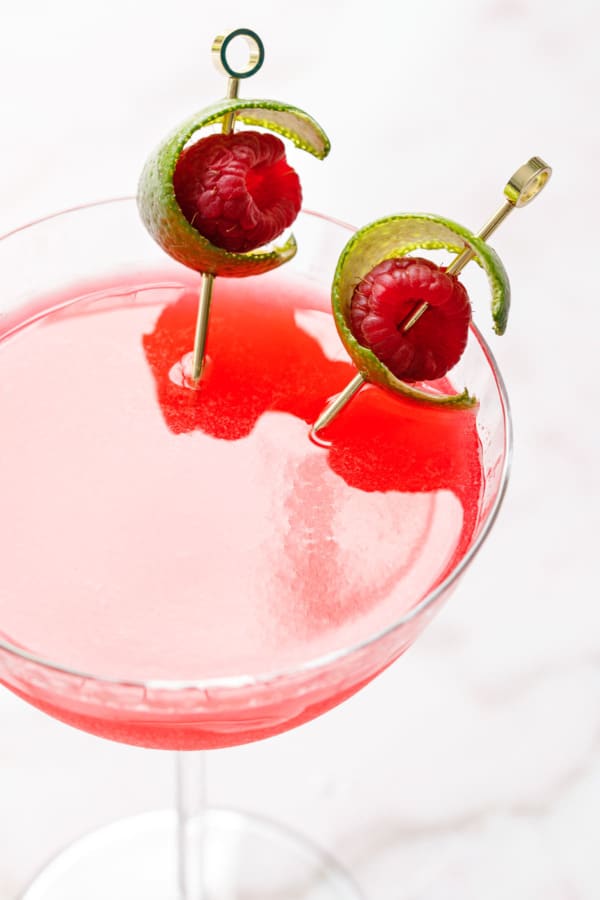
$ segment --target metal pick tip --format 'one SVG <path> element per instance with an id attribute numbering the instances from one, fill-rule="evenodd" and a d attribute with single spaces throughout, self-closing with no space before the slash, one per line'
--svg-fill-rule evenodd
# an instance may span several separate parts
<path id="1" fill-rule="evenodd" d="M 351 400 L 364 384 L 366 380 L 361 373 L 357 373 L 353 379 L 340 393 L 330 400 L 318 417 L 311 430 L 311 435 L 314 439 L 321 430 L 330 424 L 333 420 Z"/>

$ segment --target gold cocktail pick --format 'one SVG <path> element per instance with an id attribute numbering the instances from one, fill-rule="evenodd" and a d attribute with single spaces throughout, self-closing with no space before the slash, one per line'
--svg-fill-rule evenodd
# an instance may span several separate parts
<path id="1" fill-rule="evenodd" d="M 504 188 L 505 200 L 502 205 L 476 235 L 484 240 L 491 235 L 506 218 L 513 209 L 525 206 L 539 194 L 547 182 L 552 172 L 551 168 L 540 157 L 533 157 L 513 174 Z M 367 381 L 362 373 L 358 373 L 340 394 L 335 397 L 323 410 L 310 431 L 314 435 L 330 424 Z M 445 270 L 448 274 L 457 275 L 475 255 L 468 246 L 462 251 Z M 403 331 L 409 331 L 427 310 L 429 305 L 426 301 L 416 307 L 403 326 Z"/>
<path id="2" fill-rule="evenodd" d="M 259 36 L 252 30 L 241 28 L 233 31 L 226 35 L 217 36 L 214 41 L 211 50 L 215 66 L 228 77 L 226 99 L 234 99 L 238 97 L 240 79 L 249 78 L 260 69 L 264 61 L 264 46 Z M 204 365 L 209 316 L 215 275 L 210 273 L 202 273 L 195 333 L 194 347 L 192 357 L 190 380 L 196 384 L 200 379 Z M 236 70 L 227 59 L 227 51 L 232 41 L 239 37 L 244 38 L 248 46 L 249 56 L 246 67 L 241 70 Z M 230 112 L 223 119 L 222 132 L 229 135 L 234 129 L 235 112 Z"/>

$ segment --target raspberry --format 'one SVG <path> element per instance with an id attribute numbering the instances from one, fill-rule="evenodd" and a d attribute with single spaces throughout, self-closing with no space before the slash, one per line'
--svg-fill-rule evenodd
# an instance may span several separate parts
<path id="1" fill-rule="evenodd" d="M 286 162 L 284 143 L 273 135 L 249 131 L 212 135 L 200 140 L 183 151 L 178 159 L 173 178 L 176 198 L 186 219 L 214 245 L 233 252 L 248 252 L 271 242 L 293 223 L 300 209 L 302 196 L 298 175 Z"/>
<path id="2" fill-rule="evenodd" d="M 360 344 L 372 350 L 397 378 L 411 382 L 437 379 L 443 376 L 460 358 L 466 346 L 471 312 L 467 292 L 457 279 L 428 260 L 414 257 L 388 259 L 374 267 L 356 287 L 351 300 L 350 316 L 352 332 Z M 408 332 L 402 328 L 414 311 L 425 300 L 431 306 Z"/>

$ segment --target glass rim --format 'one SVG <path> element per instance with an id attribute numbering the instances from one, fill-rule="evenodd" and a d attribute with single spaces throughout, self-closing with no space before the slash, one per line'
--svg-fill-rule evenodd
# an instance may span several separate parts
<path id="1" fill-rule="evenodd" d="M 513 437 L 511 409 L 505 383 L 493 353 L 478 328 L 471 322 L 470 331 L 479 345 L 491 371 L 501 403 L 504 427 L 504 454 L 499 486 L 495 499 L 473 543 L 460 561 L 444 579 L 405 614 L 384 628 L 357 643 L 331 651 L 287 668 L 251 675 L 236 675 L 197 679 L 144 679 L 111 677 L 98 675 L 48 660 L 7 641 L 0 636 L 0 650 L 34 664 L 69 677 L 117 687 L 162 691 L 197 690 L 201 691 L 228 690 L 264 685 L 293 678 L 323 669 L 352 656 L 384 640 L 432 608 L 438 599 L 455 584 L 477 554 L 494 524 L 506 493 L 512 461 Z M 39 217 L 0 235 L 0 242 L 36 226 L 75 213 L 124 202 L 135 202 L 135 197 L 125 195 L 80 204 Z M 300 213 L 312 219 L 319 219 L 354 233 L 355 227 L 338 219 L 303 207 Z"/>

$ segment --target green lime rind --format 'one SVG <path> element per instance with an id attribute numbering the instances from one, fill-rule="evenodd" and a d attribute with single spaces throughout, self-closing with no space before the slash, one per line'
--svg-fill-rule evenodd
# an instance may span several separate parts
<path id="1" fill-rule="evenodd" d="M 221 122 L 228 113 L 235 112 L 237 120 L 274 131 L 289 139 L 298 147 L 321 159 L 329 152 L 330 142 L 322 129 L 306 112 L 279 101 L 247 99 L 225 99 L 198 112 L 174 129 L 156 149 L 146 162 L 139 181 L 137 200 L 141 218 L 150 234 L 163 249 L 176 260 L 197 271 L 231 277 L 243 277 L 267 272 L 290 260 L 296 254 L 297 244 L 292 234 L 283 245 L 267 251 L 259 250 L 246 253 L 234 253 L 215 246 L 198 232 L 185 218 L 176 199 L 173 184 L 173 175 L 177 161 L 183 149 L 193 135 L 202 128 Z"/>
<path id="2" fill-rule="evenodd" d="M 465 389 L 461 394 L 443 395 L 423 391 L 397 379 L 372 351 L 362 346 L 353 335 L 350 325 L 350 304 L 355 287 L 370 270 L 385 259 L 406 254 L 416 249 L 444 249 L 456 254 L 468 246 L 487 275 L 492 295 L 492 315 L 496 332 L 502 335 L 506 326 L 510 301 L 510 288 L 507 274 L 498 256 L 492 248 L 466 228 L 445 218 L 429 214 L 402 214 L 373 222 L 356 232 L 344 248 L 338 262 L 332 288 L 332 300 L 335 322 L 342 341 L 360 372 L 367 380 L 414 399 L 432 404 L 459 407 L 473 406 L 477 401 Z"/>

